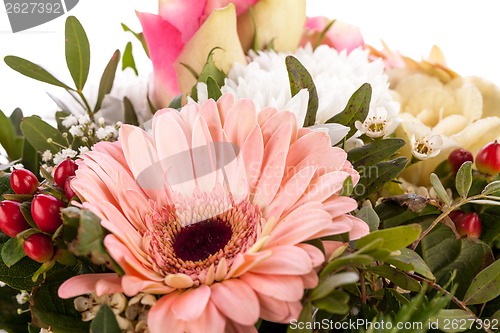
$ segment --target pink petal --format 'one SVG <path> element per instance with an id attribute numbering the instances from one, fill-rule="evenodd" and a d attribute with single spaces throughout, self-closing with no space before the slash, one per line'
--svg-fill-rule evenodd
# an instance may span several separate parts
<path id="1" fill-rule="evenodd" d="M 104 273 L 102 274 L 89 274 L 79 275 L 71 278 L 67 280 L 59 287 L 58 292 L 58 296 L 64 299 L 70 298 L 84 294 L 89 294 L 96 291 L 96 284 L 102 281 L 107 281 L 109 288 L 112 292 L 110 293 L 118 292 L 113 290 L 120 290 L 121 293 L 121 278 L 115 273 Z"/>
<path id="2" fill-rule="evenodd" d="M 172 305 L 172 312 L 178 319 L 189 322 L 195 321 L 202 316 L 207 306 L 211 293 L 211 288 L 205 285 L 203 285 L 197 288 L 190 289 L 180 294 Z"/>
<path id="3" fill-rule="evenodd" d="M 208 328 L 214 332 L 225 332 L 226 320 L 222 315 L 217 309 L 213 302 L 209 300 L 204 311 L 199 318 L 195 321 L 188 323 L 188 329 L 190 333 L 206 333 Z"/>
<path id="4" fill-rule="evenodd" d="M 144 35 L 148 48 L 150 57 L 153 64 L 155 80 L 155 93 L 158 106 L 167 106 L 171 99 L 180 92 L 177 80 L 177 74 L 175 70 L 174 65 L 183 48 L 185 43 L 182 39 L 182 34 L 175 26 L 157 15 L 146 13 L 137 13 L 142 26 Z"/>
<path id="5" fill-rule="evenodd" d="M 279 246 L 273 248 L 271 257 L 261 262 L 250 270 L 254 273 L 280 275 L 300 275 L 309 273 L 313 268 L 311 260 L 308 254 L 303 250 L 295 246 Z"/>
<path id="6" fill-rule="evenodd" d="M 221 172 L 217 168 L 217 158 L 215 149 L 217 149 L 213 142 L 207 125 L 203 117 L 198 116 L 194 123 L 191 142 L 192 151 L 191 153 L 194 172 L 197 186 L 202 191 L 209 192 L 216 186 L 217 178 L 217 174 Z"/>
<path id="7" fill-rule="evenodd" d="M 304 275 L 301 275 L 302 281 L 303 279 L 304 288 L 306 289 L 310 289 L 314 288 L 318 285 L 319 281 L 319 278 L 317 273 L 314 270 L 309 273 Z"/>
<path id="8" fill-rule="evenodd" d="M 254 325 L 247 326 L 241 325 L 235 322 L 228 320 L 226 324 L 226 329 L 225 327 L 224 333 L 256 333 L 258 332 Z"/>
<path id="9" fill-rule="evenodd" d="M 177 28 L 178 31 L 182 32 L 182 38 L 183 42 L 187 42 L 199 28 L 201 24 L 201 19 L 205 9 L 207 0 L 159 0 L 159 14 L 162 18 L 170 23 Z"/>
<path id="10" fill-rule="evenodd" d="M 251 192 L 255 192 L 255 187 L 261 172 L 262 163 L 264 155 L 264 145 L 261 130 L 259 126 L 255 126 L 244 142 L 241 152 L 243 156 L 247 178 L 249 189 L 250 187 Z"/>
<path id="11" fill-rule="evenodd" d="M 260 317 L 265 320 L 278 323 L 283 321 L 285 319 L 290 315 L 287 306 L 285 306 L 286 302 L 277 299 L 263 294 L 257 293 L 259 300 L 261 310 Z"/>
<path id="12" fill-rule="evenodd" d="M 315 201 L 322 202 L 331 197 L 332 195 L 340 193 L 342 189 L 343 184 L 345 180 L 349 175 L 345 172 L 341 171 L 334 171 L 325 174 L 313 180 L 301 199 L 297 203 L 296 205 L 300 205 L 302 203 L 310 201 Z"/>
<path id="13" fill-rule="evenodd" d="M 351 231 L 349 232 L 349 236 L 350 240 L 355 240 L 360 238 L 368 234 L 369 232 L 369 227 L 367 223 L 356 217 L 349 215 L 345 215 L 345 218 L 351 221 Z"/>
<path id="14" fill-rule="evenodd" d="M 318 248 L 317 247 L 310 244 L 304 243 L 299 244 L 295 245 L 307 252 L 311 259 L 313 267 L 317 267 L 324 263 L 325 259 L 325 257 L 322 251 Z"/>
<path id="15" fill-rule="evenodd" d="M 314 150 L 318 150 L 326 148 L 330 148 L 330 140 L 327 134 L 323 132 L 316 132 L 310 131 L 303 136 L 299 138 L 290 146 L 289 153 L 287 157 L 287 165 L 292 166 L 298 164 L 311 153 L 311 147 Z"/>
<path id="16" fill-rule="evenodd" d="M 243 281 L 236 279 L 229 279 L 211 286 L 212 292 L 212 300 L 217 307 L 223 314 L 241 325 L 254 325 L 257 321 L 259 317 L 259 305 L 257 297 L 254 291 Z"/>
<path id="17" fill-rule="evenodd" d="M 207 125 L 210 132 L 212 138 L 214 142 L 223 142 L 222 126 L 221 119 L 219 115 L 219 111 L 216 102 L 212 99 L 208 99 L 203 105 L 200 110 L 200 114 L 204 119 Z M 225 96 L 233 96 L 228 94 L 221 96 L 217 103 L 221 103 L 221 99 L 222 101 L 228 98 Z"/>
<path id="18" fill-rule="evenodd" d="M 185 333 L 187 324 L 186 322 L 179 320 L 172 316 L 171 309 L 173 304 L 178 298 L 180 294 L 179 292 L 175 292 L 164 296 L 160 298 L 157 302 L 150 310 L 147 317 L 148 326 L 150 333 L 162 333 L 166 332 L 171 333 Z"/>
<path id="19" fill-rule="evenodd" d="M 323 203 L 323 208 L 330 213 L 331 217 L 334 218 L 343 215 L 352 211 L 358 207 L 357 202 L 353 199 L 349 197 L 337 196 L 333 196 L 329 199 Z"/>
<path id="20" fill-rule="evenodd" d="M 246 99 L 242 99 L 237 101 L 233 107 L 236 111 L 229 112 L 224 124 L 224 129 L 231 143 L 235 143 L 241 150 L 246 139 L 257 124 L 257 112 L 254 103 L 250 100 Z"/>
<path id="21" fill-rule="evenodd" d="M 249 273 L 241 275 L 240 279 L 245 282 L 258 293 L 269 296 L 282 301 L 299 301 L 303 296 L 303 292 L 304 288 L 302 280 L 299 276 L 275 275 L 268 275 Z"/>
<path id="22" fill-rule="evenodd" d="M 125 275 L 122 279 L 123 292 L 128 296 L 134 296 L 141 292 L 153 294 L 167 294 L 172 293 L 175 289 L 167 286 L 163 283 L 147 280 L 136 276 L 130 275 Z"/>

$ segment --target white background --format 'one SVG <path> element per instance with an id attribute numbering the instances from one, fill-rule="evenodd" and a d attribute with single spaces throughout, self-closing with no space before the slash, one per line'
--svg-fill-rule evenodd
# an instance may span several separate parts
<path id="1" fill-rule="evenodd" d="M 360 27 L 367 43 L 379 47 L 381 38 L 391 47 L 409 56 L 419 59 L 427 55 L 432 45 L 438 44 L 444 52 L 450 67 L 462 75 L 478 75 L 500 84 L 500 50 L 499 46 L 500 21 L 493 7 L 497 1 L 493 0 L 422 0 L 418 1 L 400 0 L 308 0 L 307 13 L 310 16 L 322 15 L 348 22 Z M 40 83 L 16 73 L 4 64 L 3 57 L 7 55 L 16 55 L 40 64 L 65 82 L 72 83 L 71 78 L 66 68 L 64 57 L 64 24 L 66 15 L 45 24 L 20 33 L 12 34 L 5 9 L 0 1 L 0 109 L 9 115 L 15 107 L 21 107 L 26 114 L 49 114 L 55 110 L 55 105 L 47 95 L 47 91 L 60 95 L 64 93 L 61 89 Z M 141 28 L 134 10 L 157 12 L 157 2 L 152 0 L 80 0 L 80 2 L 70 13 L 80 20 L 87 32 L 91 46 L 91 73 L 88 81 L 97 85 L 100 76 L 107 62 L 115 49 L 123 50 L 126 43 L 135 39 L 131 34 L 123 32 L 119 23 L 125 23 L 138 32 Z M 134 42 L 135 54 L 139 56 L 139 68 L 144 74 L 151 67 L 140 48 L 140 43 Z"/>

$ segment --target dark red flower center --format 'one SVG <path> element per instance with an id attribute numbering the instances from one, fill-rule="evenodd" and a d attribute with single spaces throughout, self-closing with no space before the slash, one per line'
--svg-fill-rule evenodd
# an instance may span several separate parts
<path id="1" fill-rule="evenodd" d="M 176 256 L 184 261 L 197 261 L 204 260 L 211 255 L 215 254 L 226 246 L 232 236 L 232 228 L 228 223 L 216 218 L 195 223 L 182 228 L 175 237 L 173 244 L 173 248 Z"/>

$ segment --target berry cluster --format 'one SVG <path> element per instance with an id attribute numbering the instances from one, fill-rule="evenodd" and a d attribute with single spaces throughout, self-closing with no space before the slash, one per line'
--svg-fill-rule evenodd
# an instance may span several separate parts
<path id="1" fill-rule="evenodd" d="M 53 239 L 54 234 L 62 225 L 62 220 L 60 212 L 75 195 L 70 185 L 78 165 L 69 158 L 59 164 L 54 173 L 54 181 L 57 187 L 45 186 L 45 183 L 40 183 L 35 175 L 29 170 L 20 168 L 12 171 L 10 178 L 10 185 L 15 194 L 7 199 L 0 202 L 0 230 L 6 235 L 13 238 L 18 237 L 23 239 L 23 249 L 28 257 L 40 263 L 45 263 L 52 259 L 57 249 Z M 30 212 L 23 212 L 21 208 L 22 202 L 30 202 Z M 67 200 L 62 201 L 62 192 Z M 28 220 L 32 221 L 31 226 Z"/>

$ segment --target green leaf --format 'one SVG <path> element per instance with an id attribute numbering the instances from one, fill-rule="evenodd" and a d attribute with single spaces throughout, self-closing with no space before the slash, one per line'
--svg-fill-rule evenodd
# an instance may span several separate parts
<path id="1" fill-rule="evenodd" d="M 113 86 L 116 71 L 118 64 L 120 60 L 120 51 L 116 50 L 113 54 L 106 67 L 101 77 L 99 86 L 97 102 L 94 108 L 94 113 L 101 108 L 102 102 L 105 96 L 110 93 Z"/>
<path id="2" fill-rule="evenodd" d="M 392 282 L 401 288 L 407 290 L 417 292 L 421 290 L 421 286 L 419 282 L 409 276 L 398 270 L 394 268 L 387 265 L 381 265 L 379 266 L 370 267 L 368 270 L 390 280 Z"/>
<path id="3" fill-rule="evenodd" d="M 309 95 L 307 111 L 303 126 L 306 127 L 314 125 L 316 121 L 316 116 L 319 104 L 317 91 L 313 80 L 310 74 L 304 66 L 294 56 L 287 56 L 285 60 L 287 68 L 292 98 L 303 89 L 307 89 Z"/>
<path id="4" fill-rule="evenodd" d="M 11 114 L 9 117 L 9 118 L 15 129 L 16 135 L 21 136 L 22 136 L 22 133 L 20 129 L 20 124 L 24 116 L 22 111 L 20 108 L 16 108 Z"/>
<path id="5" fill-rule="evenodd" d="M 216 102 L 222 95 L 221 90 L 219 86 L 215 80 L 211 77 L 208 77 L 207 80 L 206 84 L 207 84 L 208 97 L 209 99 L 211 98 L 215 100 Z"/>
<path id="6" fill-rule="evenodd" d="M 390 157 L 402 147 L 405 145 L 405 141 L 401 139 L 397 138 L 390 138 L 388 139 L 375 141 L 372 143 L 353 149 L 348 152 L 348 160 L 356 167 L 365 167 L 374 165 L 379 162 L 383 161 Z"/>
<path id="7" fill-rule="evenodd" d="M 397 268 L 403 271 L 414 271 L 424 277 L 434 282 L 435 278 L 431 271 L 423 259 L 414 251 L 410 249 L 406 248 L 402 248 L 399 255 L 391 256 L 384 261 L 387 263 L 393 265 Z"/>
<path id="8" fill-rule="evenodd" d="M 67 111 L 57 111 L 55 114 L 55 118 L 57 125 L 58 130 L 62 133 L 65 132 L 67 132 L 68 129 L 62 124 L 63 120 L 70 115 L 71 115 L 71 113 Z M 72 135 L 70 134 L 68 133 L 68 135 Z"/>
<path id="9" fill-rule="evenodd" d="M 440 198 L 447 206 L 451 206 L 451 199 L 449 196 L 440 180 L 436 174 L 432 173 L 430 176 L 430 182 L 436 193 Z"/>
<path id="10" fill-rule="evenodd" d="M 173 98 L 169 104 L 168 108 L 172 108 L 175 109 L 180 110 L 182 106 L 182 99 L 183 95 L 181 93 Z"/>
<path id="11" fill-rule="evenodd" d="M 21 124 L 21 129 L 25 137 L 29 142 L 37 151 L 42 152 L 46 150 L 50 150 L 54 154 L 58 152 L 61 148 L 57 144 L 64 146 L 68 145 L 65 140 L 59 131 L 35 115 L 24 119 Z M 52 143 L 47 142 L 48 139 L 52 140 Z"/>
<path id="12" fill-rule="evenodd" d="M 125 32 L 130 32 L 140 41 L 147 56 L 149 57 L 149 54 L 146 41 L 144 37 L 143 33 L 137 33 L 132 30 L 126 25 L 122 23 L 120 24 Z"/>
<path id="13" fill-rule="evenodd" d="M 481 194 L 485 195 L 489 195 L 494 193 L 500 191 L 500 180 L 496 180 L 498 181 L 494 181 L 488 184 L 481 193 Z"/>
<path id="14" fill-rule="evenodd" d="M 45 284 L 39 287 L 34 288 L 31 298 L 31 304 L 30 309 L 33 316 L 33 323 L 38 326 L 51 327 L 51 331 L 55 333 L 65 333 L 69 332 L 82 333 L 89 333 L 89 323 L 81 320 L 81 314 L 74 308 L 74 299 L 61 299 L 58 295 L 58 289 L 62 282 L 75 275 L 75 271 L 67 269 L 61 272 L 57 275 L 53 275 L 47 279 Z"/>
<path id="15" fill-rule="evenodd" d="M 485 245 L 477 242 L 471 242 L 466 239 L 456 239 L 452 231 L 446 226 L 439 224 L 425 237 L 421 241 L 419 247 L 422 257 L 436 278 L 436 282 L 441 285 L 445 284 L 449 280 L 450 272 L 457 271 L 456 277 L 453 282 L 458 286 L 455 296 L 462 299 L 476 274 L 480 271 L 486 251 Z M 421 226 L 426 229 L 430 223 L 426 223 Z"/>
<path id="16" fill-rule="evenodd" d="M 321 277 L 324 277 L 331 272 L 345 267 L 350 267 L 370 265 L 374 262 L 374 258 L 368 255 L 362 254 L 352 253 L 354 254 L 350 254 L 336 258 L 330 262 L 325 267 L 321 272 Z"/>
<path id="17" fill-rule="evenodd" d="M 22 163 L 26 169 L 33 171 L 32 172 L 36 175 L 40 174 L 39 173 L 40 163 L 40 155 L 36 150 L 29 142 L 25 137 L 23 144 L 22 161 Z"/>
<path id="18" fill-rule="evenodd" d="M 468 202 L 472 204 L 485 205 L 500 206 L 500 202 L 499 201 L 489 200 L 472 200 Z"/>
<path id="19" fill-rule="evenodd" d="M 472 183 L 472 162 L 468 161 L 464 163 L 463 163 L 459 169 L 456 176 L 455 185 L 458 193 L 463 199 L 467 198 L 467 196 L 471 187 Z"/>
<path id="20" fill-rule="evenodd" d="M 311 300 L 317 300 L 326 297 L 331 293 L 338 287 L 344 285 L 356 283 L 359 279 L 358 274 L 353 272 L 343 272 L 327 277 L 319 283 L 317 287 L 312 290 L 310 296 Z"/>
<path id="21" fill-rule="evenodd" d="M 92 322 L 90 328 L 90 333 L 121 333 L 121 330 L 116 320 L 115 315 L 108 305 L 103 304 L 99 310 L 96 316 Z"/>
<path id="22" fill-rule="evenodd" d="M 375 211 L 371 206 L 367 206 L 361 208 L 355 216 L 359 218 L 368 224 L 370 232 L 372 232 L 378 230 L 380 219 L 376 212 Z"/>
<path id="23" fill-rule="evenodd" d="M 139 125 L 139 123 L 135 109 L 131 101 L 126 97 L 125 96 L 123 100 L 124 110 L 124 123 L 129 124 L 137 126 Z"/>
<path id="24" fill-rule="evenodd" d="M 370 84 L 364 83 L 351 97 L 348 102 L 344 110 L 340 113 L 327 120 L 327 123 L 337 123 L 348 127 L 351 129 L 346 138 L 347 139 L 356 133 L 357 130 L 355 126 L 355 122 L 358 121 L 364 122 L 368 115 L 372 91 Z"/>
<path id="25" fill-rule="evenodd" d="M 0 176 L 0 196 L 4 195 L 5 194 L 14 194 L 14 193 L 10 185 L 10 178 L 11 174 L 9 173 L 7 173 Z"/>
<path id="26" fill-rule="evenodd" d="M 22 146 L 22 137 L 17 136 L 15 127 L 10 119 L 0 110 L 0 144 L 5 150 L 10 160 L 15 160 L 21 158 Z"/>
<path id="27" fill-rule="evenodd" d="M 435 328 L 443 332 L 463 332 L 468 331 L 476 325 L 474 318 L 469 314 L 465 311 L 460 309 L 442 309 L 431 321 L 436 324 Z M 479 325 L 479 323 L 476 324 Z"/>
<path id="28" fill-rule="evenodd" d="M 354 189 L 354 194 L 357 201 L 367 198 L 371 194 L 382 188 L 387 183 L 397 177 L 404 169 L 408 161 L 406 157 L 399 157 L 393 160 L 384 162 L 380 162 L 374 166 L 370 166 L 368 169 L 363 171 L 361 178 L 359 182 Z"/>
<path id="29" fill-rule="evenodd" d="M 355 248 L 359 249 L 363 247 L 377 239 L 382 239 L 383 243 L 382 248 L 387 249 L 392 252 L 404 248 L 414 242 L 419 236 L 421 232 L 421 226 L 417 224 L 413 224 L 411 225 L 400 226 L 388 229 L 380 230 L 371 233 L 356 241 Z"/>
<path id="30" fill-rule="evenodd" d="M 88 39 L 84 29 L 76 17 L 70 16 L 66 19 L 65 28 L 65 45 L 66 63 L 78 91 L 81 91 L 86 83 L 90 66 L 90 47 Z"/>
<path id="31" fill-rule="evenodd" d="M 469 305 L 472 304 L 478 304 L 485 303 L 495 298 L 500 295 L 500 260 L 496 260 L 496 261 L 487 267 L 478 274 L 473 280 L 471 284 L 468 289 L 464 298 L 464 302 Z"/>
<path id="32" fill-rule="evenodd" d="M 310 301 L 306 301 L 298 318 L 297 319 L 297 327 L 293 327 L 296 325 L 289 325 L 287 331 L 287 333 L 312 333 L 312 321 L 313 319 L 312 304 Z"/>
<path id="33" fill-rule="evenodd" d="M 328 296 L 324 298 L 313 301 L 314 306 L 320 309 L 325 310 L 332 314 L 345 314 L 349 312 L 350 308 L 348 304 L 349 298 L 348 294 L 340 290 L 335 290 Z"/>
<path id="34" fill-rule="evenodd" d="M 70 90 L 75 90 L 60 81 L 42 67 L 36 64 L 22 58 L 14 56 L 6 56 L 4 59 L 5 62 L 9 67 L 18 72 L 33 79 L 47 83 L 64 88 Z"/>
<path id="35" fill-rule="evenodd" d="M 23 247 L 23 240 L 16 238 L 10 238 L 3 246 L 1 250 L 1 255 L 2 259 L 6 266 L 10 268 L 10 267 L 18 262 L 26 256 Z"/>
<path id="36" fill-rule="evenodd" d="M 122 59 L 122 70 L 125 70 L 126 68 L 130 68 L 134 71 L 137 76 L 138 72 L 133 54 L 132 47 L 132 43 L 128 42 L 124 51 Z"/>
<path id="37" fill-rule="evenodd" d="M 341 191 L 339 195 L 342 196 L 351 196 L 352 193 L 354 189 L 354 187 L 351 176 L 349 176 L 344 180 L 343 185 Z"/>

